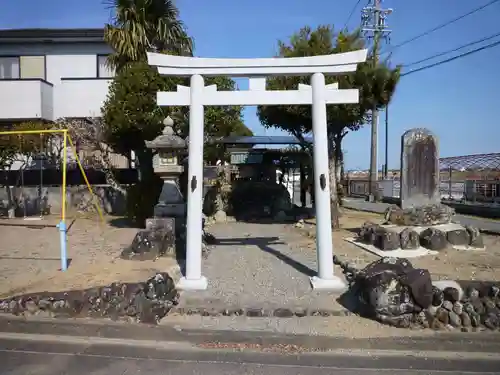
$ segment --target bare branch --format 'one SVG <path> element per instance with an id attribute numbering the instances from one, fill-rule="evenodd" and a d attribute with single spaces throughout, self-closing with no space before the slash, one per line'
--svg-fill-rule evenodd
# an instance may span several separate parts
<path id="1" fill-rule="evenodd" d="M 82 119 L 71 119 L 65 118 L 59 119 L 56 123 L 57 128 L 68 129 L 70 136 L 73 141 L 81 150 L 85 151 L 85 155 L 81 159 L 82 164 L 86 167 L 103 171 L 105 175 L 106 181 L 110 186 L 121 193 L 125 194 L 125 190 L 118 181 L 114 173 L 114 168 L 111 157 L 113 151 L 105 142 L 105 123 L 99 118 L 89 118 Z"/>

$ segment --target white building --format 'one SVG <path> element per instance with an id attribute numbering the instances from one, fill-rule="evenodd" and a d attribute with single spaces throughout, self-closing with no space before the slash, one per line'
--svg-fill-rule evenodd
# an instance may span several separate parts
<path id="1" fill-rule="evenodd" d="M 108 92 L 108 86 L 113 73 L 105 65 L 106 57 L 112 51 L 103 39 L 103 29 L 11 29 L 9 30 L 0 30 L 0 122 L 5 124 L 29 120 L 38 120 L 53 121 L 62 117 L 70 117 L 74 118 L 100 115 L 100 110 Z"/>

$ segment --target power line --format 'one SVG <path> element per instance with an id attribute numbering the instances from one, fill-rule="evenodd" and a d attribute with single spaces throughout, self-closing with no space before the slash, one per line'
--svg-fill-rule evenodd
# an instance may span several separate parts
<path id="1" fill-rule="evenodd" d="M 401 77 L 404 76 L 432 68 L 452 61 L 465 57 L 484 50 L 492 48 L 496 46 L 500 45 L 500 41 L 496 41 L 496 42 L 483 46 L 456 56 L 431 64 L 427 65 L 423 67 L 408 71 L 409 72 L 403 73 L 402 72 Z"/>
<path id="2" fill-rule="evenodd" d="M 362 0 L 358 0 L 355 4 L 350 13 L 346 21 L 342 30 L 346 30 L 346 28 L 348 24 L 354 13 L 359 5 L 361 1 Z"/>
<path id="3" fill-rule="evenodd" d="M 450 53 L 458 51 L 464 48 L 472 46 L 492 39 L 496 37 L 500 36 L 500 32 L 496 33 L 496 34 L 471 42 L 468 43 L 456 48 L 439 53 L 420 60 L 410 63 L 401 65 L 404 67 L 408 67 L 422 63 L 433 59 L 439 57 L 446 55 Z"/>
<path id="4" fill-rule="evenodd" d="M 433 28 L 415 36 L 398 44 L 393 46 L 389 51 L 385 51 L 384 53 L 387 53 L 395 49 L 421 38 L 441 29 L 450 25 L 471 15 L 492 5 L 500 1 L 500 0 L 491 0 L 491 1 L 462 15 L 455 18 L 451 20 L 437 26 Z"/>

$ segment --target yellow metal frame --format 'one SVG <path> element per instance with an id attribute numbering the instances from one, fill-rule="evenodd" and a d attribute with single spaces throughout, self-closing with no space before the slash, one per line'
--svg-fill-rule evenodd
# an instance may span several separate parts
<path id="1" fill-rule="evenodd" d="M 83 167 L 77 154 L 76 149 L 67 129 L 57 129 L 53 130 L 36 130 L 14 131 L 0 131 L 0 135 L 12 135 L 35 134 L 63 133 L 63 156 L 62 187 L 62 198 L 61 221 L 65 222 L 66 218 L 66 204 L 67 186 L 66 188 L 67 180 L 67 152 L 68 142 L 73 151 L 75 157 L 78 165 L 89 191 L 92 196 L 94 204 L 98 212 L 100 219 L 104 224 L 104 217 L 96 196 L 89 182 Z"/>

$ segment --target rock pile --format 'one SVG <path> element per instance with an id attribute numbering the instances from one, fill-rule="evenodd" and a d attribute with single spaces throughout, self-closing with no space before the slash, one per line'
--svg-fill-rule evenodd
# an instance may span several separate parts
<path id="1" fill-rule="evenodd" d="M 389 251 L 399 249 L 416 249 L 421 246 L 430 250 L 438 251 L 446 248 L 449 244 L 454 245 L 469 246 L 477 248 L 483 248 L 484 246 L 482 235 L 478 229 L 474 227 L 468 226 L 458 229 L 454 229 L 446 232 L 436 227 L 429 227 L 419 232 L 413 227 L 398 228 L 366 222 L 360 229 L 358 233 L 358 240 L 364 243 L 372 245 L 381 250 Z"/>
<path id="2" fill-rule="evenodd" d="M 404 210 L 394 205 L 388 208 L 385 213 L 385 218 L 388 223 L 403 226 L 429 226 L 450 223 L 455 213 L 454 209 L 448 206 L 441 204 L 431 204 L 429 205 L 408 208 Z"/>
<path id="3" fill-rule="evenodd" d="M 470 288 L 464 293 L 459 287 L 441 287 L 432 284 L 428 270 L 415 269 L 407 259 L 384 257 L 372 263 L 360 270 L 334 257 L 334 263 L 340 266 L 343 271 L 350 286 L 349 291 L 354 302 L 353 311 L 361 315 L 377 320 L 382 323 L 402 328 L 460 329 L 466 332 L 481 329 L 496 330 L 500 328 L 500 285 L 491 285 L 482 289 Z"/>
<path id="4" fill-rule="evenodd" d="M 166 273 L 159 273 L 142 283 L 114 283 L 108 286 L 83 290 L 54 293 L 45 292 L 14 297 L 0 301 L 0 312 L 9 313 L 17 315 L 34 315 L 48 317 L 80 317 L 105 318 L 152 324 L 158 323 L 174 306 L 178 304 L 179 294 L 175 287 L 173 279 Z"/>
<path id="5" fill-rule="evenodd" d="M 433 329 L 452 328 L 460 328 L 464 331 L 467 331 L 483 327 L 492 330 L 496 330 L 500 328 L 500 286 L 493 285 L 481 291 L 474 288 L 469 288 L 462 299 L 459 298 L 460 294 L 458 289 L 450 287 L 444 289 L 434 288 L 433 301 L 431 306 L 417 317 L 417 322 L 426 327 L 428 326 Z"/>

